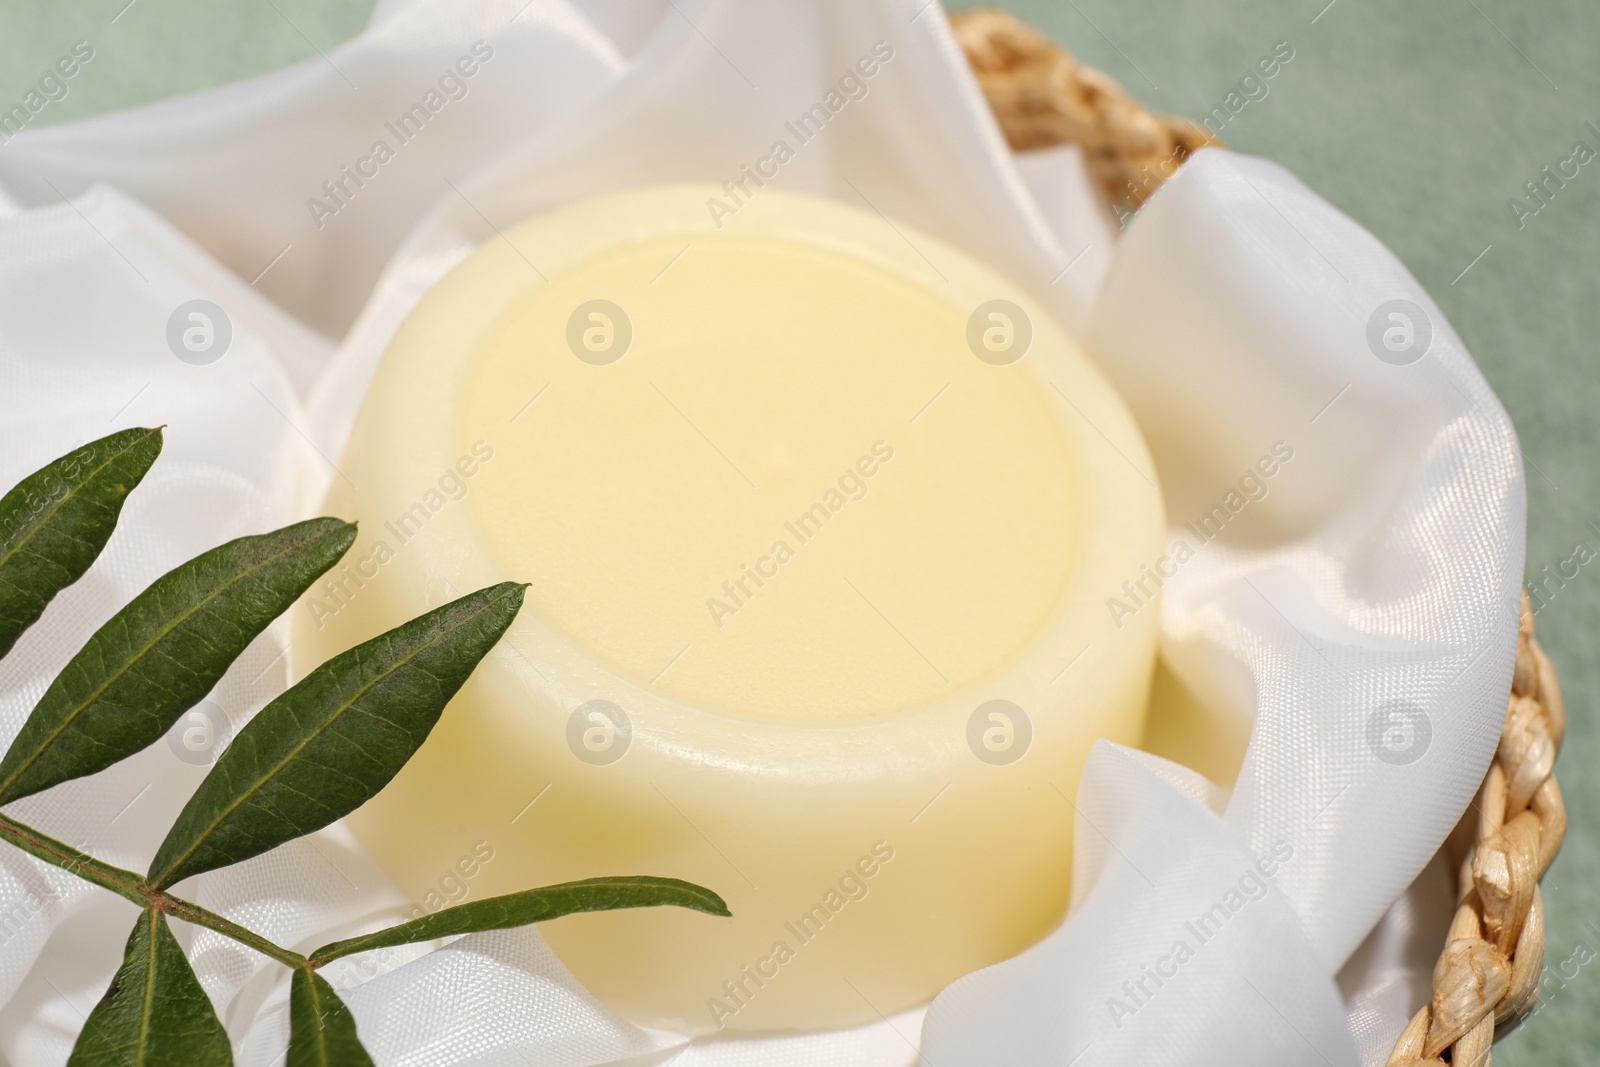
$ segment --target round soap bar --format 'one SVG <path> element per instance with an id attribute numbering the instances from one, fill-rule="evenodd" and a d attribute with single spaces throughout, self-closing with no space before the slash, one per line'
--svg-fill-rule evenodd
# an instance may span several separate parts
<path id="1" fill-rule="evenodd" d="M 520 224 L 482 246 L 429 291 L 395 337 L 366 398 L 327 508 L 362 524 L 357 546 L 296 613 L 299 670 L 465 592 L 505 579 L 530 582 L 525 608 L 404 771 L 349 822 L 378 862 L 424 909 L 586 876 L 645 874 L 685 878 L 722 894 L 732 919 L 668 908 L 570 916 L 540 929 L 589 990 L 631 1021 L 686 1031 L 830 1027 L 865 1022 L 923 1003 L 958 976 L 1021 951 L 1061 919 L 1068 901 L 1074 790 L 1093 741 L 1139 742 L 1158 629 L 1155 607 L 1108 612 L 1107 601 L 1163 552 L 1163 515 L 1148 450 L 1118 396 L 1046 311 L 989 269 L 913 228 L 830 201 L 761 190 L 731 214 L 707 206 L 717 189 L 672 186 L 596 198 Z"/>

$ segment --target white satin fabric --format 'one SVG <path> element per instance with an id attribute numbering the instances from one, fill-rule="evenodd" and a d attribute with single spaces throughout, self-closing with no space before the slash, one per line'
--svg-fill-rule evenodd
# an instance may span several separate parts
<path id="1" fill-rule="evenodd" d="M 1079 788 L 1073 912 L 1062 927 L 1025 954 L 957 981 L 926 1009 L 854 1031 L 694 1042 L 614 1019 L 573 980 L 533 929 L 346 961 L 335 975 L 381 1065 L 520 1064 L 836 1065 L 961 1064 L 1374 1064 L 1424 995 L 1449 901 L 1449 874 L 1430 859 L 1467 805 L 1495 744 L 1510 677 L 1524 541 L 1524 482 L 1511 424 L 1443 316 L 1391 253 L 1277 165 L 1206 150 L 1115 237 L 1071 150 L 1017 160 L 1005 149 L 937 5 L 923 0 L 391 0 L 357 39 L 286 71 L 148 107 L 24 133 L 0 147 L 0 478 L 5 486 L 77 443 L 124 426 L 167 423 L 167 451 L 132 500 L 106 554 L 0 665 L 0 733 L 11 738 L 51 677 L 94 628 L 160 572 L 220 541 L 313 514 L 383 345 L 421 293 L 473 247 L 528 214 L 587 195 L 646 183 L 733 178 L 880 39 L 895 55 L 835 121 L 783 168 L 777 185 L 872 207 L 959 245 L 1024 284 L 1094 348 L 1146 430 L 1164 482 L 1173 540 L 1194 548 L 1163 589 L 1163 657 L 1192 714 L 1252 730 L 1231 794 L 1177 763 L 1102 743 Z M 116 965 L 132 906 L 7 848 L 0 850 L 0 1048 L 15 1065 L 58 1065 Z M 395 920 L 409 906 L 337 827 L 186 887 L 201 903 L 299 949 Z M 15 805 L 16 814 L 110 862 L 141 869 L 202 772 L 163 742 L 122 765 Z M 234 1039 L 241 1064 L 267 1067 L 284 1051 L 286 982 L 281 968 L 205 930 L 179 932 Z M 319 224 L 308 204 L 479 41 L 493 53 L 419 133 Z M 287 683 L 283 632 L 255 644 L 210 698 L 239 725 Z M 206 367 L 174 359 L 165 335 L 174 308 L 197 297 L 223 306 L 234 327 L 229 353 Z M 1390 299 L 1412 300 L 1432 327 L 1427 355 L 1405 366 L 1375 356 L 1368 318 Z M 1189 528 L 1281 441 L 1294 453 L 1216 539 L 1203 544 Z M 1397 747 L 1383 730 L 1398 707 L 1411 720 Z"/>

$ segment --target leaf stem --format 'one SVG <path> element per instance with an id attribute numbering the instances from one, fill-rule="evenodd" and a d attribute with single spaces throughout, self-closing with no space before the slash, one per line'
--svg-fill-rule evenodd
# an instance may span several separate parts
<path id="1" fill-rule="evenodd" d="M 304 956 L 284 948 L 244 927 L 213 912 L 159 890 L 151 890 L 151 899 L 167 914 L 193 924 L 209 928 L 253 949 L 290 968 L 302 967 L 307 962 Z"/>
<path id="2" fill-rule="evenodd" d="M 306 963 L 306 957 L 282 947 L 243 926 L 209 910 L 153 887 L 144 877 L 134 872 L 107 864 L 6 815 L 0 813 L 0 838 L 41 860 L 115 893 L 142 907 L 162 912 L 187 922 L 214 930 L 291 968 L 300 967 Z"/>
<path id="3" fill-rule="evenodd" d="M 90 855 L 46 835 L 5 815 L 0 813 L 0 838 L 13 844 L 37 858 L 120 895 L 142 907 L 152 903 L 145 879 L 137 873 L 106 864 Z"/>

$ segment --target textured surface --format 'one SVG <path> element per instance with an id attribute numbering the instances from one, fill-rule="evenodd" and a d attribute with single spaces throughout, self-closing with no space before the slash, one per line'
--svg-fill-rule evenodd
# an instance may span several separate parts
<path id="1" fill-rule="evenodd" d="M 1393 8 L 1362 0 L 1289 6 L 1257 0 L 1119 5 L 1106 0 L 1035 0 L 1011 6 L 1159 109 L 1199 117 L 1223 101 L 1251 65 L 1280 39 L 1292 42 L 1297 56 L 1220 133 L 1237 148 L 1279 160 L 1389 244 L 1441 303 L 1519 426 L 1529 473 L 1529 576 L 1547 584 L 1539 625 L 1566 684 L 1573 723 L 1560 769 L 1594 767 L 1600 738 L 1593 721 L 1593 694 L 1600 682 L 1589 648 L 1600 627 L 1600 596 L 1585 564 L 1600 541 L 1593 506 L 1600 480 L 1583 447 L 1599 385 L 1588 343 L 1600 322 L 1600 307 L 1591 297 L 1600 228 L 1587 166 L 1520 228 L 1507 202 L 1542 170 L 1568 158 L 1577 139 L 1600 149 L 1600 135 L 1589 129 L 1600 77 L 1590 61 L 1600 38 L 1600 13 L 1573 0 L 1523 10 L 1505 1 Z M 112 24 L 121 0 L 69 10 L 10 0 L 0 10 L 0 100 L 15 100 L 76 39 L 94 39 L 98 54 L 63 101 L 39 119 L 72 117 L 218 83 L 315 54 L 360 27 L 367 3 L 251 2 L 223 14 L 192 2 L 141 0 Z M 1550 928 L 1549 979 L 1541 1013 L 1496 1050 L 1498 1064 L 1584 1064 L 1600 1038 L 1600 984 L 1594 964 L 1600 943 L 1600 841 L 1592 817 L 1600 808 L 1600 781 L 1564 773 L 1574 830 L 1547 883 Z"/>

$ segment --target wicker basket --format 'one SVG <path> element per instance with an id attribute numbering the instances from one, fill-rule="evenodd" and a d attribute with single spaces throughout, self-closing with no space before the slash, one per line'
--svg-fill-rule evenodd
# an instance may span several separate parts
<path id="1" fill-rule="evenodd" d="M 1433 976 L 1433 997 L 1411 1018 L 1388 1059 L 1390 1067 L 1449 1063 L 1458 1067 L 1487 1067 L 1497 1028 L 1505 1032 L 1531 1010 L 1537 999 L 1545 952 L 1544 912 L 1539 883 L 1562 845 L 1567 819 L 1553 767 L 1565 730 L 1565 708 L 1555 671 L 1533 634 L 1535 617 L 1524 595 L 1511 694 L 1498 750 L 1473 805 L 1477 821 L 1459 855 L 1446 843 L 1447 854 L 1459 872 L 1457 909 Z M 1190 120 L 1152 114 L 1103 73 L 1087 66 L 1005 11 L 978 9 L 950 15 L 956 35 L 1012 148 L 1020 151 L 1069 144 L 1077 145 L 1114 211 L 1133 211 L 1198 148 L 1220 142 Z"/>

